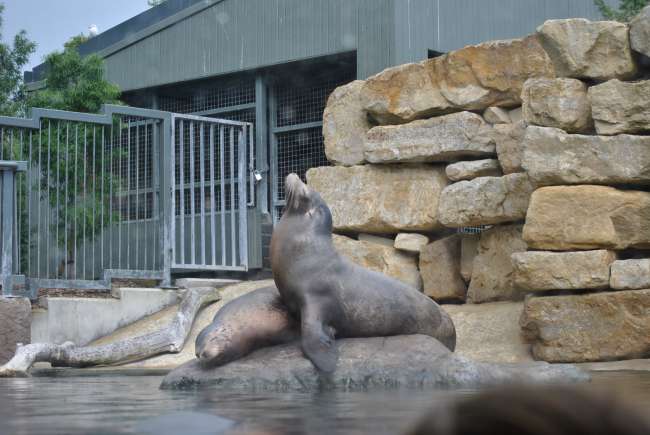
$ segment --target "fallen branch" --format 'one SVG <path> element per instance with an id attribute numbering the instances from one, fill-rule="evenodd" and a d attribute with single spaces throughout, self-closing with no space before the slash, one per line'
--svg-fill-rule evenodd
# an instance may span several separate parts
<path id="1" fill-rule="evenodd" d="M 163 353 L 177 353 L 181 351 L 188 336 L 197 313 L 203 306 L 220 299 L 218 290 L 211 288 L 192 288 L 185 291 L 180 304 L 178 312 L 166 328 L 155 332 L 105 345 L 97 346 L 86 346 L 78 347 L 69 341 L 61 345 L 45 343 L 38 343 L 19 346 L 13 358 L 3 366 L 0 366 L 0 377 L 24 377 L 29 376 L 28 371 L 35 362 L 49 362 L 55 367 L 85 367 L 101 365 L 109 365 L 143 359 Z"/>

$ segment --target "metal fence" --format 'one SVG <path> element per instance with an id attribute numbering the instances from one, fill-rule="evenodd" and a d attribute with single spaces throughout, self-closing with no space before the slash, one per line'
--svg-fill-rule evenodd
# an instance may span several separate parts
<path id="1" fill-rule="evenodd" d="M 25 274 L 29 295 L 34 296 L 37 288 L 106 288 L 113 277 L 160 279 L 167 286 L 174 267 L 198 270 L 246 270 L 246 216 L 247 198 L 253 196 L 245 187 L 255 188 L 248 180 L 247 144 L 252 127 L 246 123 L 199 117 L 186 117 L 162 111 L 107 105 L 100 115 L 40 109 L 33 109 L 31 119 L 0 117 L 0 159 L 25 160 L 27 173 L 16 182 L 17 241 L 15 258 L 19 258 L 15 273 Z M 204 256 L 200 242 L 209 236 L 208 252 L 214 253 L 218 242 L 220 256 L 227 255 L 229 262 L 217 261 L 217 255 Z M 210 223 L 228 213 L 230 218 L 228 225 L 211 226 L 209 234 L 205 230 L 206 218 Z M 231 196 L 207 196 L 206 189 L 211 195 L 216 184 Z M 205 206 L 213 198 L 219 198 L 219 208 Z M 237 167 L 237 171 L 214 172 L 216 162 L 218 169 Z M 181 261 L 187 250 L 192 261 Z M 200 261 L 195 261 L 196 252 L 200 252 Z M 183 234 L 186 226 L 191 229 L 187 235 Z M 176 237 L 176 228 L 180 228 L 181 236 Z"/>
<path id="2" fill-rule="evenodd" d="M 26 162 L 4 160 L 0 160 L 0 281 L 3 296 L 11 296 L 14 288 L 20 280 L 16 278 L 19 273 L 20 256 L 19 258 L 18 236 L 19 232 L 17 207 L 18 197 L 16 188 L 18 175 L 26 170 Z M 0 152 L 2 152 L 2 146 L 0 146 Z"/>

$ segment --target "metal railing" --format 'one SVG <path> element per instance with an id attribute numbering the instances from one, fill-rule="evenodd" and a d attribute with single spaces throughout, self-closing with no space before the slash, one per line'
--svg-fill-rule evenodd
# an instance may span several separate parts
<path id="1" fill-rule="evenodd" d="M 31 119 L 0 117 L 0 158 L 26 161 L 26 173 L 15 185 L 15 238 L 14 272 L 24 274 L 28 293 L 35 298 L 38 288 L 65 288 L 108 289 L 112 277 L 157 279 L 169 286 L 172 270 L 247 270 L 247 198 L 255 196 L 246 187 L 254 188 L 247 152 L 254 152 L 248 145 L 252 127 L 249 123 L 173 114 L 162 111 L 107 105 L 99 115 L 44 109 L 32 109 Z M 205 204 L 213 197 L 227 202 L 214 213 Z M 178 196 L 191 198 L 190 212 L 179 211 Z M 217 162 L 231 171 L 206 174 Z M 175 229 L 186 227 L 186 218 L 192 233 L 178 237 Z M 178 261 L 176 253 L 187 250 L 192 261 Z M 217 185 L 220 194 L 225 186 L 228 196 L 208 196 Z M 206 256 L 205 239 L 209 236 L 212 244 L 206 247 L 210 255 L 218 248 L 218 255 Z M 219 227 L 210 226 L 211 233 L 206 232 L 206 224 L 211 225 L 219 215 Z M 215 261 L 225 253 L 230 262 Z"/>
<path id="2" fill-rule="evenodd" d="M 14 296 L 14 287 L 20 286 L 23 281 L 19 275 L 19 265 L 20 261 L 17 235 L 19 234 L 18 224 L 17 189 L 16 191 L 18 173 L 26 171 L 27 167 L 26 162 L 0 160 L 0 281 L 3 296 Z"/>

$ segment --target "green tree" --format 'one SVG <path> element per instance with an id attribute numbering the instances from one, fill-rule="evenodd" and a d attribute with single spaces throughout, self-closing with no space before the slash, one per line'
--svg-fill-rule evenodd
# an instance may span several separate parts
<path id="1" fill-rule="evenodd" d="M 646 6 L 650 3 L 650 0 L 619 0 L 619 8 L 613 8 L 606 4 L 604 0 L 594 0 L 595 5 L 597 6 L 601 14 L 605 19 L 627 22 L 635 16 Z"/>
<path id="2" fill-rule="evenodd" d="M 58 267 L 58 276 L 76 279 L 75 252 L 85 242 L 92 242 L 109 225 L 119 220 L 119 215 L 110 208 L 110 192 L 118 191 L 124 182 L 111 171 L 112 162 L 125 158 L 123 149 L 104 146 L 111 141 L 111 131 L 119 132 L 127 128 L 116 118 L 112 126 L 103 127 L 87 123 L 58 121 L 44 121 L 38 137 L 32 142 L 31 163 L 40 168 L 40 180 L 33 188 L 41 193 L 41 200 L 47 201 L 56 218 L 51 220 L 50 230 L 58 246 L 68 255 Z M 97 113 L 103 104 L 119 104 L 120 89 L 105 79 L 103 60 L 100 56 L 93 54 L 83 57 L 78 52 L 78 46 L 87 39 L 83 34 L 74 37 L 64 45 L 64 51 L 49 54 L 46 59 L 45 87 L 33 93 L 28 100 L 31 107 L 47 108 L 90 113 Z"/>
<path id="3" fill-rule="evenodd" d="M 24 84 L 22 78 L 22 69 L 27 63 L 31 54 L 35 51 L 36 45 L 28 39 L 25 31 L 22 30 L 14 36 L 12 45 L 0 42 L 0 115 L 17 116 L 25 114 L 25 99 Z M 4 4 L 0 3 L 0 40 L 2 37 L 2 32 Z"/>
<path id="4" fill-rule="evenodd" d="M 147 0 L 149 7 L 154 7 L 159 5 L 165 2 L 167 0 Z"/>

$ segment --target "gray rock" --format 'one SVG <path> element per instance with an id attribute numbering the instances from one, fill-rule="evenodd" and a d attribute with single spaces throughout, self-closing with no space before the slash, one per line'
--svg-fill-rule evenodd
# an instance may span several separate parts
<path id="1" fill-rule="evenodd" d="M 507 110 L 499 107 L 488 107 L 483 113 L 483 117 L 488 123 L 493 124 L 504 124 L 511 123 L 511 119 Z"/>
<path id="2" fill-rule="evenodd" d="M 629 24 L 630 28 L 629 34 L 631 49 L 644 55 L 650 57 L 650 6 L 646 6 L 636 17 L 631 20 Z"/>
<path id="3" fill-rule="evenodd" d="M 458 233 L 435 241 L 422 248 L 419 258 L 419 267 L 423 282 L 424 293 L 437 301 L 446 301 L 450 300 L 461 301 L 465 300 L 467 288 L 460 273 L 460 261 L 461 237 Z"/>
<path id="4" fill-rule="evenodd" d="M 478 177 L 493 176 L 502 176 L 501 168 L 498 160 L 494 159 L 485 159 L 481 160 L 459 162 L 451 164 L 446 167 L 446 174 L 449 179 L 453 181 L 471 180 Z"/>
<path id="5" fill-rule="evenodd" d="M 365 81 L 357 80 L 337 88 L 330 94 L 323 115 L 323 133 L 325 154 L 331 163 L 349 166 L 364 163 L 363 146 L 366 133 L 371 127 L 364 109 L 360 100 L 360 91 Z"/>
<path id="6" fill-rule="evenodd" d="M 591 109 L 587 92 L 587 85 L 580 80 L 568 78 L 558 78 L 554 79 L 544 78 L 534 78 L 526 81 L 522 93 L 523 107 L 523 117 L 527 123 L 542 126 L 559 128 L 569 132 L 587 132 L 592 128 Z"/>
<path id="7" fill-rule="evenodd" d="M 11 359 L 15 353 L 17 343 L 29 344 L 31 340 L 31 304 L 28 298 L 5 298 L 0 296 L 0 365 L 3 365 Z"/>
<path id="8" fill-rule="evenodd" d="M 584 382 L 589 380 L 589 375 L 573 366 L 538 363 L 512 365 L 474 362 L 450 352 L 436 340 L 427 336 L 414 335 L 406 336 L 363 338 L 336 340 L 340 358 L 336 371 L 328 376 L 321 376 L 304 356 L 298 345 L 291 344 L 261 349 L 246 357 L 221 367 L 204 370 L 196 359 L 179 367 L 166 376 L 161 385 L 161 389 L 190 389 L 217 388 L 221 390 L 256 391 L 287 391 L 310 392 L 325 390 L 356 391 L 402 389 L 469 388 L 525 381 L 537 383 L 570 382 Z"/>
<path id="9" fill-rule="evenodd" d="M 308 184 L 318 191 L 330 207 L 333 218 L 334 230 L 344 232 L 365 232 L 379 234 L 393 234 L 403 231 L 428 231 L 441 228 L 437 215 L 437 208 L 440 192 L 449 183 L 442 166 L 422 165 L 396 166 L 390 165 L 365 165 L 349 167 L 330 167 L 312 168 L 307 173 Z"/>
<path id="10" fill-rule="evenodd" d="M 552 252 L 536 251 L 520 252 L 512 254 L 512 261 L 514 269 L 514 283 L 517 288 L 526 291 L 600 289 L 604 289 L 609 286 L 610 278 L 610 266 L 616 259 L 616 253 L 612 251 L 602 250 L 579 252 Z"/>
<path id="11" fill-rule="evenodd" d="M 519 121 L 512 124 L 507 124 L 495 125 L 493 131 L 493 136 L 495 141 L 497 154 L 500 165 L 504 174 L 523 172 L 521 165 L 521 161 L 523 153 L 523 139 L 526 133 L 527 123 L 523 121 Z"/>
<path id="12" fill-rule="evenodd" d="M 470 112 L 461 112 L 453 114 L 422 120 L 413 121 L 407 124 L 392 126 L 378 126 L 371 129 L 367 134 L 364 147 L 366 161 L 373 163 L 406 162 L 441 162 L 452 161 L 467 157 L 493 156 L 495 152 L 495 146 L 491 134 L 491 126 L 484 121 L 482 117 Z"/>
<path id="13" fill-rule="evenodd" d="M 465 282 L 469 283 L 471 279 L 473 268 L 473 262 L 478 253 L 478 247 L 480 238 L 480 234 L 461 234 L 461 248 L 460 271 L 462 277 Z"/>
<path id="14" fill-rule="evenodd" d="M 498 177 L 482 177 L 467 181 L 462 181 L 448 186 L 443 190 L 439 200 L 438 217 L 443 225 L 456 228 L 465 226 L 486 225 L 519 221 L 525 218 L 530 196 L 534 189 L 526 174 L 517 173 Z"/>
<path id="15" fill-rule="evenodd" d="M 516 108 L 509 111 L 508 113 L 512 123 L 517 123 L 521 121 L 523 121 L 523 108 L 520 106 Z"/>
<path id="16" fill-rule="evenodd" d="M 423 247 L 429 243 L 428 237 L 424 235 L 415 233 L 399 233 L 395 239 L 394 246 L 396 249 L 416 254 L 420 252 Z"/>
<path id="17" fill-rule="evenodd" d="M 524 137 L 522 163 L 532 182 L 538 185 L 593 184 L 650 184 L 650 137 L 645 136 L 620 135 L 615 137 L 583 135 L 570 135 L 559 129 L 529 126 Z"/>
<path id="18" fill-rule="evenodd" d="M 470 303 L 482 303 L 496 301 L 504 301 L 519 300 L 523 298 L 523 294 L 515 287 L 513 278 L 514 270 L 511 258 L 513 253 L 526 251 L 527 246 L 522 237 L 522 225 L 508 225 L 504 226 L 496 226 L 481 233 L 477 255 L 473 263 L 472 276 L 468 290 L 467 298 Z"/>
<path id="19" fill-rule="evenodd" d="M 650 259 L 630 259 L 628 260 L 622 260 L 614 261 L 611 266 L 610 287 L 614 289 L 641 289 L 650 288 Z"/>
<path id="20" fill-rule="evenodd" d="M 646 133 L 650 131 L 650 81 L 646 80 L 635 82 L 622 82 L 615 79 L 589 88 L 589 97 L 591 101 L 593 116 L 597 133 L 603 135 L 614 135 L 624 133 Z"/>
<path id="21" fill-rule="evenodd" d="M 637 69 L 632 57 L 628 33 L 628 25 L 613 21 L 600 21 L 592 22 L 588 20 L 579 18 L 548 20 L 537 29 L 541 44 L 549 55 L 555 67 L 555 71 L 558 77 L 585 78 L 599 80 L 605 80 L 613 78 L 631 78 L 636 74 Z"/>

